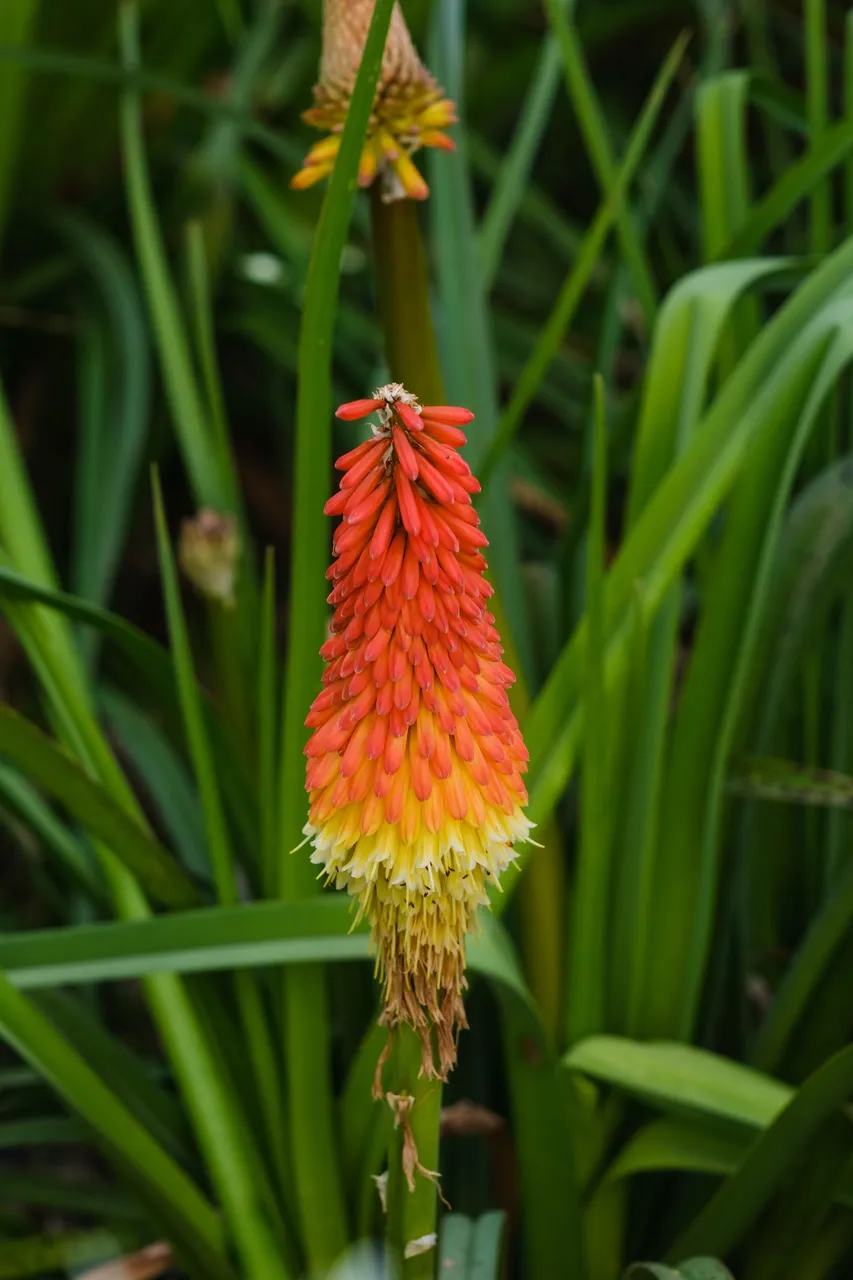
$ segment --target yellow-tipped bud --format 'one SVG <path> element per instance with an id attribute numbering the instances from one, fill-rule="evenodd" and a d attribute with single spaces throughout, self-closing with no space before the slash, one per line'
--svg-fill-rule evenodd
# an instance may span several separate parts
<path id="1" fill-rule="evenodd" d="M 390 201 L 403 198 L 426 199 L 430 190 L 410 157 L 425 145 L 452 151 L 452 141 L 440 131 L 456 121 L 455 105 L 447 99 L 417 54 L 398 3 L 394 6 L 372 113 L 359 168 L 359 185 L 366 186 L 379 179 L 383 200 Z M 291 179 L 291 186 L 299 190 L 312 185 L 332 171 L 374 7 L 375 0 L 324 0 L 323 42 L 319 82 L 314 91 L 315 105 L 303 114 L 303 120 L 331 135 L 311 149 L 301 170 Z"/>

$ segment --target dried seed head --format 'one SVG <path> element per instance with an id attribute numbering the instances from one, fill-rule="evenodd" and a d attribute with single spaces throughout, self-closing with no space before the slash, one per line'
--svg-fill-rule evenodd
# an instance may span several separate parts
<path id="1" fill-rule="evenodd" d="M 229 608 L 234 608 L 234 592 L 239 554 L 239 538 L 235 519 L 232 515 L 219 513 L 209 509 L 202 509 L 196 516 L 183 522 L 179 541 L 178 556 L 181 569 L 201 594 Z"/>
<path id="2" fill-rule="evenodd" d="M 359 167 L 359 184 L 366 187 L 379 180 L 384 200 L 405 198 L 424 199 L 429 194 L 427 185 L 410 156 L 424 145 L 452 151 L 454 144 L 444 130 L 456 121 L 456 111 L 421 61 L 414 46 L 399 5 L 395 3 L 371 117 Z M 290 185 L 305 189 L 327 176 L 333 170 L 373 10 L 375 0 L 325 0 L 320 80 L 314 91 L 315 106 L 304 113 L 305 120 L 328 134 L 312 148 Z"/>
<path id="3" fill-rule="evenodd" d="M 485 540 L 470 498 L 480 487 L 456 448 L 466 439 L 460 429 L 473 415 L 459 408 L 423 406 L 399 384 L 389 384 L 369 399 L 340 407 L 341 419 L 377 414 L 371 437 L 338 460 L 340 490 L 326 503 L 326 514 L 342 517 L 333 542 L 331 635 L 321 651 L 328 667 L 306 723 L 314 730 L 306 748 L 310 814 L 305 830 L 325 877 L 357 898 L 359 915 L 368 917 L 384 989 L 384 1024 L 410 1023 L 422 1038 L 424 1072 L 444 1077 L 455 1062 L 457 1029 L 464 1026 L 464 945 L 478 906 L 488 904 L 487 891 L 514 858 L 513 843 L 527 840 L 531 824 L 523 814 L 527 754 L 506 692 L 514 677 L 502 661 L 502 647 L 486 602 L 493 591 L 483 575 Z M 433 1034 L 438 1047 L 438 1069 L 433 1061 Z"/>

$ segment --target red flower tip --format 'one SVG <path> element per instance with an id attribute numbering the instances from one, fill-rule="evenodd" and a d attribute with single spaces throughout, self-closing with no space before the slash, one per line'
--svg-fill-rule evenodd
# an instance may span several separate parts
<path id="1" fill-rule="evenodd" d="M 334 414 L 339 420 L 352 421 L 361 419 L 382 407 L 385 402 L 381 399 L 360 399 L 340 405 Z"/>
<path id="2" fill-rule="evenodd" d="M 397 415 L 405 427 L 414 432 L 421 432 L 423 429 L 423 422 L 421 416 L 409 405 L 401 401 L 397 401 L 394 406 Z"/>
<path id="3" fill-rule="evenodd" d="M 423 417 L 451 426 L 463 426 L 472 421 L 475 415 L 467 408 L 452 406 L 424 406 L 422 410 Z"/>

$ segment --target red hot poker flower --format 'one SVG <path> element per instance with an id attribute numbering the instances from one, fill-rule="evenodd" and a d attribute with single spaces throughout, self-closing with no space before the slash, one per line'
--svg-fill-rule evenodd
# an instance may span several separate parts
<path id="1" fill-rule="evenodd" d="M 305 830 L 328 880 L 359 898 L 359 916 L 368 916 L 384 988 L 383 1023 L 409 1022 L 422 1037 L 425 1071 L 444 1077 L 455 1062 L 457 1029 L 466 1025 L 463 1002 L 465 938 L 477 907 L 488 903 L 487 891 L 514 858 L 513 843 L 527 840 L 531 824 L 523 814 L 527 753 L 506 693 L 515 676 L 501 660 L 502 648 L 487 602 L 493 590 L 484 577 L 486 541 L 470 498 L 480 487 L 457 448 L 466 441 L 461 428 L 474 416 L 462 408 L 421 406 L 400 384 L 379 388 L 373 398 L 341 406 L 336 416 L 348 420 L 378 414 L 371 438 L 339 459 L 340 488 L 325 506 L 326 514 L 342 517 L 333 540 L 331 637 L 321 650 L 328 667 L 306 723 L 314 730 L 306 749 L 310 814 Z M 439 1071 L 433 1063 L 432 1030 L 438 1043 Z"/>

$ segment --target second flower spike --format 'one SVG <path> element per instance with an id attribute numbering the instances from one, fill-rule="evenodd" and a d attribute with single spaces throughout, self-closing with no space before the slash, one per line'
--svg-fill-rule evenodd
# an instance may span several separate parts
<path id="1" fill-rule="evenodd" d="M 453 150 L 454 144 L 444 130 L 457 119 L 454 104 L 447 99 L 417 54 L 399 5 L 395 3 L 374 104 L 359 167 L 359 183 L 366 187 L 378 180 L 384 200 L 427 198 L 430 190 L 411 157 L 422 146 Z M 323 43 L 319 82 L 314 91 L 315 106 L 303 114 L 305 121 L 328 134 L 312 148 L 290 185 L 299 188 L 307 188 L 332 173 L 373 11 L 375 0 L 324 0 Z"/>

